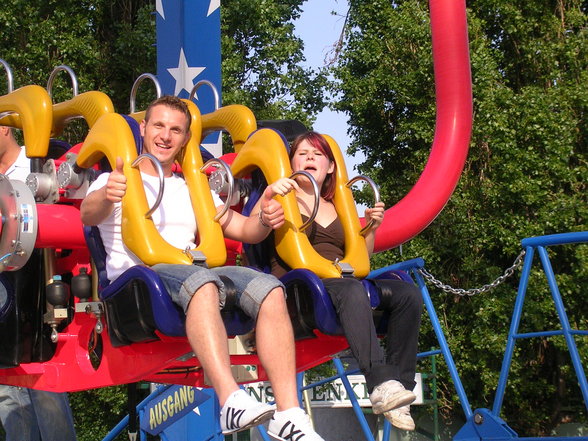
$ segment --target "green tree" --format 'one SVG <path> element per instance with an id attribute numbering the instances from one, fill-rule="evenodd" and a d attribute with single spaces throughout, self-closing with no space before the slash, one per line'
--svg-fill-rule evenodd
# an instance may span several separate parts
<path id="1" fill-rule="evenodd" d="M 92 441 L 103 439 L 128 413 L 126 386 L 114 386 L 105 388 L 71 393 L 69 396 L 76 427 L 77 437 L 79 441 Z M 125 430 L 115 439 L 123 440 L 129 438 Z"/>
<path id="2" fill-rule="evenodd" d="M 461 288 L 478 287 L 496 278 L 518 256 L 522 237 L 588 229 L 588 178 L 586 133 L 588 109 L 588 19 L 585 1 L 478 0 L 467 3 L 474 104 L 474 125 L 468 161 L 458 187 L 442 213 L 424 232 L 403 246 L 403 256 L 396 250 L 385 252 L 373 259 L 377 267 L 414 256 L 424 256 L 428 269 L 445 282 Z M 426 162 L 434 133 L 435 107 L 428 6 L 425 0 L 351 0 L 344 42 L 334 73 L 341 98 L 333 107 L 348 114 L 352 139 L 351 152 L 362 151 L 367 157 L 360 169 L 380 183 L 383 200 L 390 206 L 399 200 L 416 181 Z M 508 423 L 521 434 L 548 434 L 563 421 L 585 422 L 587 416 L 565 346 L 560 338 L 540 338 L 518 343 L 502 414 Z M 434 299 L 472 407 L 491 407 L 503 353 L 518 280 L 512 280 L 492 292 L 471 298 L 453 297 L 433 291 Z M 588 310 L 579 290 L 587 283 L 587 253 L 584 246 L 566 247 L 552 248 L 551 255 L 572 324 L 585 330 L 588 323 Z M 521 330 L 541 330 L 558 328 L 546 283 L 539 271 L 533 271 Z M 441 391 L 446 416 L 458 419 L 461 413 L 451 383 Z M 435 343 L 430 332 L 424 332 L 421 344 L 424 349 Z M 587 343 L 579 341 L 585 366 L 588 355 Z"/>
<path id="3" fill-rule="evenodd" d="M 297 119 L 310 126 L 316 114 L 324 108 L 324 89 L 326 82 L 325 71 L 304 67 L 303 42 L 294 35 L 294 21 L 300 16 L 301 6 L 305 0 L 262 0 L 258 1 L 246 0 L 231 0 L 222 2 L 221 11 L 221 26 L 223 103 L 228 104 L 241 104 L 251 108 L 258 119 Z"/>
<path id="4" fill-rule="evenodd" d="M 16 87 L 32 84 L 46 85 L 50 73 L 56 65 L 64 64 L 70 66 L 77 75 L 80 91 L 99 90 L 109 94 L 119 112 L 128 112 L 128 99 L 131 86 L 136 77 L 142 73 L 152 71 L 155 64 L 154 34 L 153 2 L 148 0 L 88 1 L 74 1 L 36 0 L 30 1 L 8 0 L 0 11 L 0 21 L 3 31 L 3 38 L 0 44 L 0 56 L 10 64 L 14 72 Z M 54 101 L 60 101 L 71 97 L 71 85 L 65 75 L 54 84 Z"/>

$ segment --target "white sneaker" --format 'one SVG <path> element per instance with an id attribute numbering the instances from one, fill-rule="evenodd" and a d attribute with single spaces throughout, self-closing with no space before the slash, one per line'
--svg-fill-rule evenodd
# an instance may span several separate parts
<path id="1" fill-rule="evenodd" d="M 230 395 L 220 413 L 220 417 L 221 429 L 223 434 L 229 434 L 245 430 L 268 421 L 276 410 L 268 404 L 258 402 L 243 390 L 239 389 Z"/>
<path id="2" fill-rule="evenodd" d="M 402 430 L 409 431 L 415 431 L 415 424 L 410 414 L 410 406 L 406 405 L 389 411 L 384 412 L 385 418 L 395 427 Z"/>
<path id="3" fill-rule="evenodd" d="M 282 412 L 276 412 L 270 421 L 268 427 L 268 434 L 279 441 L 325 441 L 313 429 L 309 416 L 305 413 L 303 409 L 295 407 Z"/>
<path id="4" fill-rule="evenodd" d="M 395 380 L 390 380 L 376 386 L 369 397 L 372 404 L 372 409 L 375 414 L 380 414 L 393 409 L 410 404 L 416 399 L 416 395 L 412 391 L 406 390 L 400 382 Z"/>

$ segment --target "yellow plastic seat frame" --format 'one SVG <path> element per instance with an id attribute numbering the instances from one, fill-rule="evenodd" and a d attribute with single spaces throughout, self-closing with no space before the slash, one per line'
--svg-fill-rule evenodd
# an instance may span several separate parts
<path id="1" fill-rule="evenodd" d="M 52 136 L 59 136 L 62 132 L 64 128 L 71 120 L 81 118 L 85 119 L 90 129 L 102 115 L 114 112 L 114 107 L 110 98 L 102 92 L 96 91 L 90 91 L 75 96 L 69 100 L 54 104 L 53 107 L 53 121 Z"/>
<path id="2" fill-rule="evenodd" d="M 341 266 L 322 257 L 315 251 L 304 232 L 299 229 L 303 222 L 294 192 L 283 197 L 279 196 L 274 197 L 283 205 L 286 220 L 285 224 L 275 232 L 276 248 L 278 255 L 293 269 L 304 268 L 312 271 L 322 278 L 337 278 L 342 276 Z M 334 139 L 327 135 L 323 135 L 332 149 L 337 165 L 336 188 L 333 202 L 343 226 L 345 238 L 345 257 L 339 262 L 349 264 L 353 269 L 353 275 L 360 278 L 364 277 L 370 272 L 369 257 L 365 239 L 359 234 L 361 227 L 351 190 L 346 185 L 348 179 L 344 160 L 340 150 Z M 290 161 L 281 136 L 273 130 L 262 129 L 255 132 L 245 143 L 237 154 L 231 166 L 235 178 L 242 177 L 259 168 L 269 184 L 281 178 L 292 176 Z"/>
<path id="3" fill-rule="evenodd" d="M 32 158 L 43 158 L 47 156 L 53 120 L 52 105 L 51 99 L 45 89 L 40 86 L 34 85 L 29 85 L 18 89 L 8 94 L 0 96 L 0 114 L 9 113 L 0 119 L 0 125 L 3 125 L 22 129 L 23 133 L 27 157 Z"/>
<path id="4" fill-rule="evenodd" d="M 241 105 L 229 105 L 220 108 L 210 113 L 202 115 L 202 138 L 215 131 L 224 130 L 228 132 L 231 138 L 232 144 L 235 152 L 238 153 L 248 138 L 257 128 L 256 118 L 251 110 L 245 106 Z"/>
<path id="5" fill-rule="evenodd" d="M 138 157 L 132 132 L 126 120 L 119 114 L 114 113 L 101 116 L 89 133 L 77 158 L 78 165 L 85 168 L 92 166 L 105 156 L 113 169 L 119 156 L 124 162 L 123 171 L 127 179 L 127 191 L 122 201 L 122 235 L 124 243 L 141 261 L 150 266 L 160 263 L 181 264 L 192 264 L 192 258 L 183 250 L 175 248 L 164 240 L 157 230 L 152 220 L 145 215 L 149 209 L 140 171 L 130 165 Z M 199 243 L 195 250 L 200 251 L 206 256 L 206 263 L 211 267 L 223 265 L 226 260 L 226 250 L 221 225 L 213 220 L 216 211 L 206 176 L 200 169 L 203 164 L 200 152 L 201 130 L 201 116 L 197 107 L 191 102 L 184 100 L 188 106 L 192 117 L 191 128 L 192 136 L 179 160 L 189 191 L 198 227 Z"/>

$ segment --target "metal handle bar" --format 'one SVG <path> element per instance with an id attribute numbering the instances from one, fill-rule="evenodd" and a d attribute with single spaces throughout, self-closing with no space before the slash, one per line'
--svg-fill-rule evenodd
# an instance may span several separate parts
<path id="1" fill-rule="evenodd" d="M 136 94 L 138 90 L 140 84 L 143 80 L 148 79 L 152 80 L 155 86 L 156 90 L 156 98 L 160 98 L 162 96 L 162 92 L 160 84 L 156 76 L 150 73 L 143 73 L 136 79 L 132 87 L 130 98 L 130 114 L 134 113 L 136 109 Z"/>
<path id="2" fill-rule="evenodd" d="M 73 95 L 74 97 L 78 95 L 78 83 L 77 78 L 73 70 L 69 66 L 65 65 L 60 65 L 55 67 L 51 73 L 48 80 L 47 87 L 48 94 L 52 99 L 52 89 L 55 78 L 59 72 L 64 71 L 68 73 L 70 77 L 72 84 Z"/>
<path id="3" fill-rule="evenodd" d="M 203 85 L 208 85 L 212 90 L 214 97 L 215 111 L 219 109 L 220 105 L 220 97 L 217 89 L 215 85 L 211 81 L 207 80 L 201 80 L 195 84 L 192 89 L 190 93 L 189 100 L 192 101 L 196 95 L 196 91 Z"/>
<path id="4" fill-rule="evenodd" d="M 370 178 L 366 176 L 362 175 L 358 175 L 350 180 L 346 185 L 349 188 L 358 181 L 362 180 L 368 183 L 371 187 L 374 194 L 375 203 L 380 202 L 380 195 L 379 188 L 375 182 Z M 370 220 L 371 221 L 360 230 L 360 235 L 365 236 L 369 230 L 373 227 L 374 221 Z"/>
<path id="5" fill-rule="evenodd" d="M 233 176 L 230 168 L 227 163 L 217 158 L 212 158 L 205 163 L 200 169 L 201 172 L 205 173 L 206 169 L 211 166 L 215 165 L 219 167 L 224 171 L 227 178 L 228 189 L 227 196 L 225 203 L 221 211 L 216 214 L 213 221 L 217 221 L 223 217 L 225 213 L 229 210 L 235 187 L 234 177 Z"/>
<path id="6" fill-rule="evenodd" d="M 13 75 L 12 70 L 9 65 L 6 61 L 0 58 L 0 63 L 4 68 L 6 72 L 7 78 L 7 93 L 11 93 L 13 90 Z"/>
<path id="7" fill-rule="evenodd" d="M 144 159 L 149 159 L 158 173 L 159 183 L 159 187 L 158 194 L 156 200 L 154 204 L 148 211 L 145 215 L 146 218 L 149 218 L 158 207 L 160 204 L 163 196 L 164 188 L 164 173 L 161 164 L 157 158 L 151 154 L 147 153 L 143 153 L 136 158 L 131 165 L 132 167 L 137 168 L 140 162 Z"/>
<path id="8" fill-rule="evenodd" d="M 312 213 L 309 218 L 299 229 L 302 232 L 313 222 L 317 215 L 320 203 L 320 191 L 317 183 L 313 176 L 309 173 L 302 170 L 300 170 L 293 173 L 289 178 L 292 179 L 298 175 L 304 176 L 308 178 L 313 187 L 313 191 L 315 198 L 315 202 Z"/>

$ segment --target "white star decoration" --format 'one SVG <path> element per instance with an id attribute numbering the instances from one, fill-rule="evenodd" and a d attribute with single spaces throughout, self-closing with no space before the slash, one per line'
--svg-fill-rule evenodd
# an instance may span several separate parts
<path id="1" fill-rule="evenodd" d="M 180 55 L 177 68 L 168 68 L 167 71 L 172 75 L 176 82 L 174 95 L 179 96 L 180 91 L 185 90 L 190 93 L 194 84 L 193 80 L 205 70 L 205 67 L 189 67 L 182 47 L 180 51 Z"/>
<path id="2" fill-rule="evenodd" d="M 207 18 L 209 16 L 220 7 L 220 0 L 210 0 L 209 6 L 207 14 Z M 156 12 L 160 14 L 163 19 L 165 19 L 165 16 L 163 4 L 163 0 L 156 0 Z"/>
<path id="3" fill-rule="evenodd" d="M 222 156 L 222 139 L 219 135 L 219 137 L 216 143 L 202 143 L 201 145 L 209 152 L 215 157 L 219 157 Z"/>
<path id="4" fill-rule="evenodd" d="M 156 9 L 157 13 L 159 13 L 161 17 L 165 20 L 165 17 L 163 5 L 163 0 L 156 0 Z"/>
<path id="5" fill-rule="evenodd" d="M 207 17 L 211 15 L 214 11 L 220 7 L 220 0 L 210 0 L 209 7 L 207 15 Z"/>

